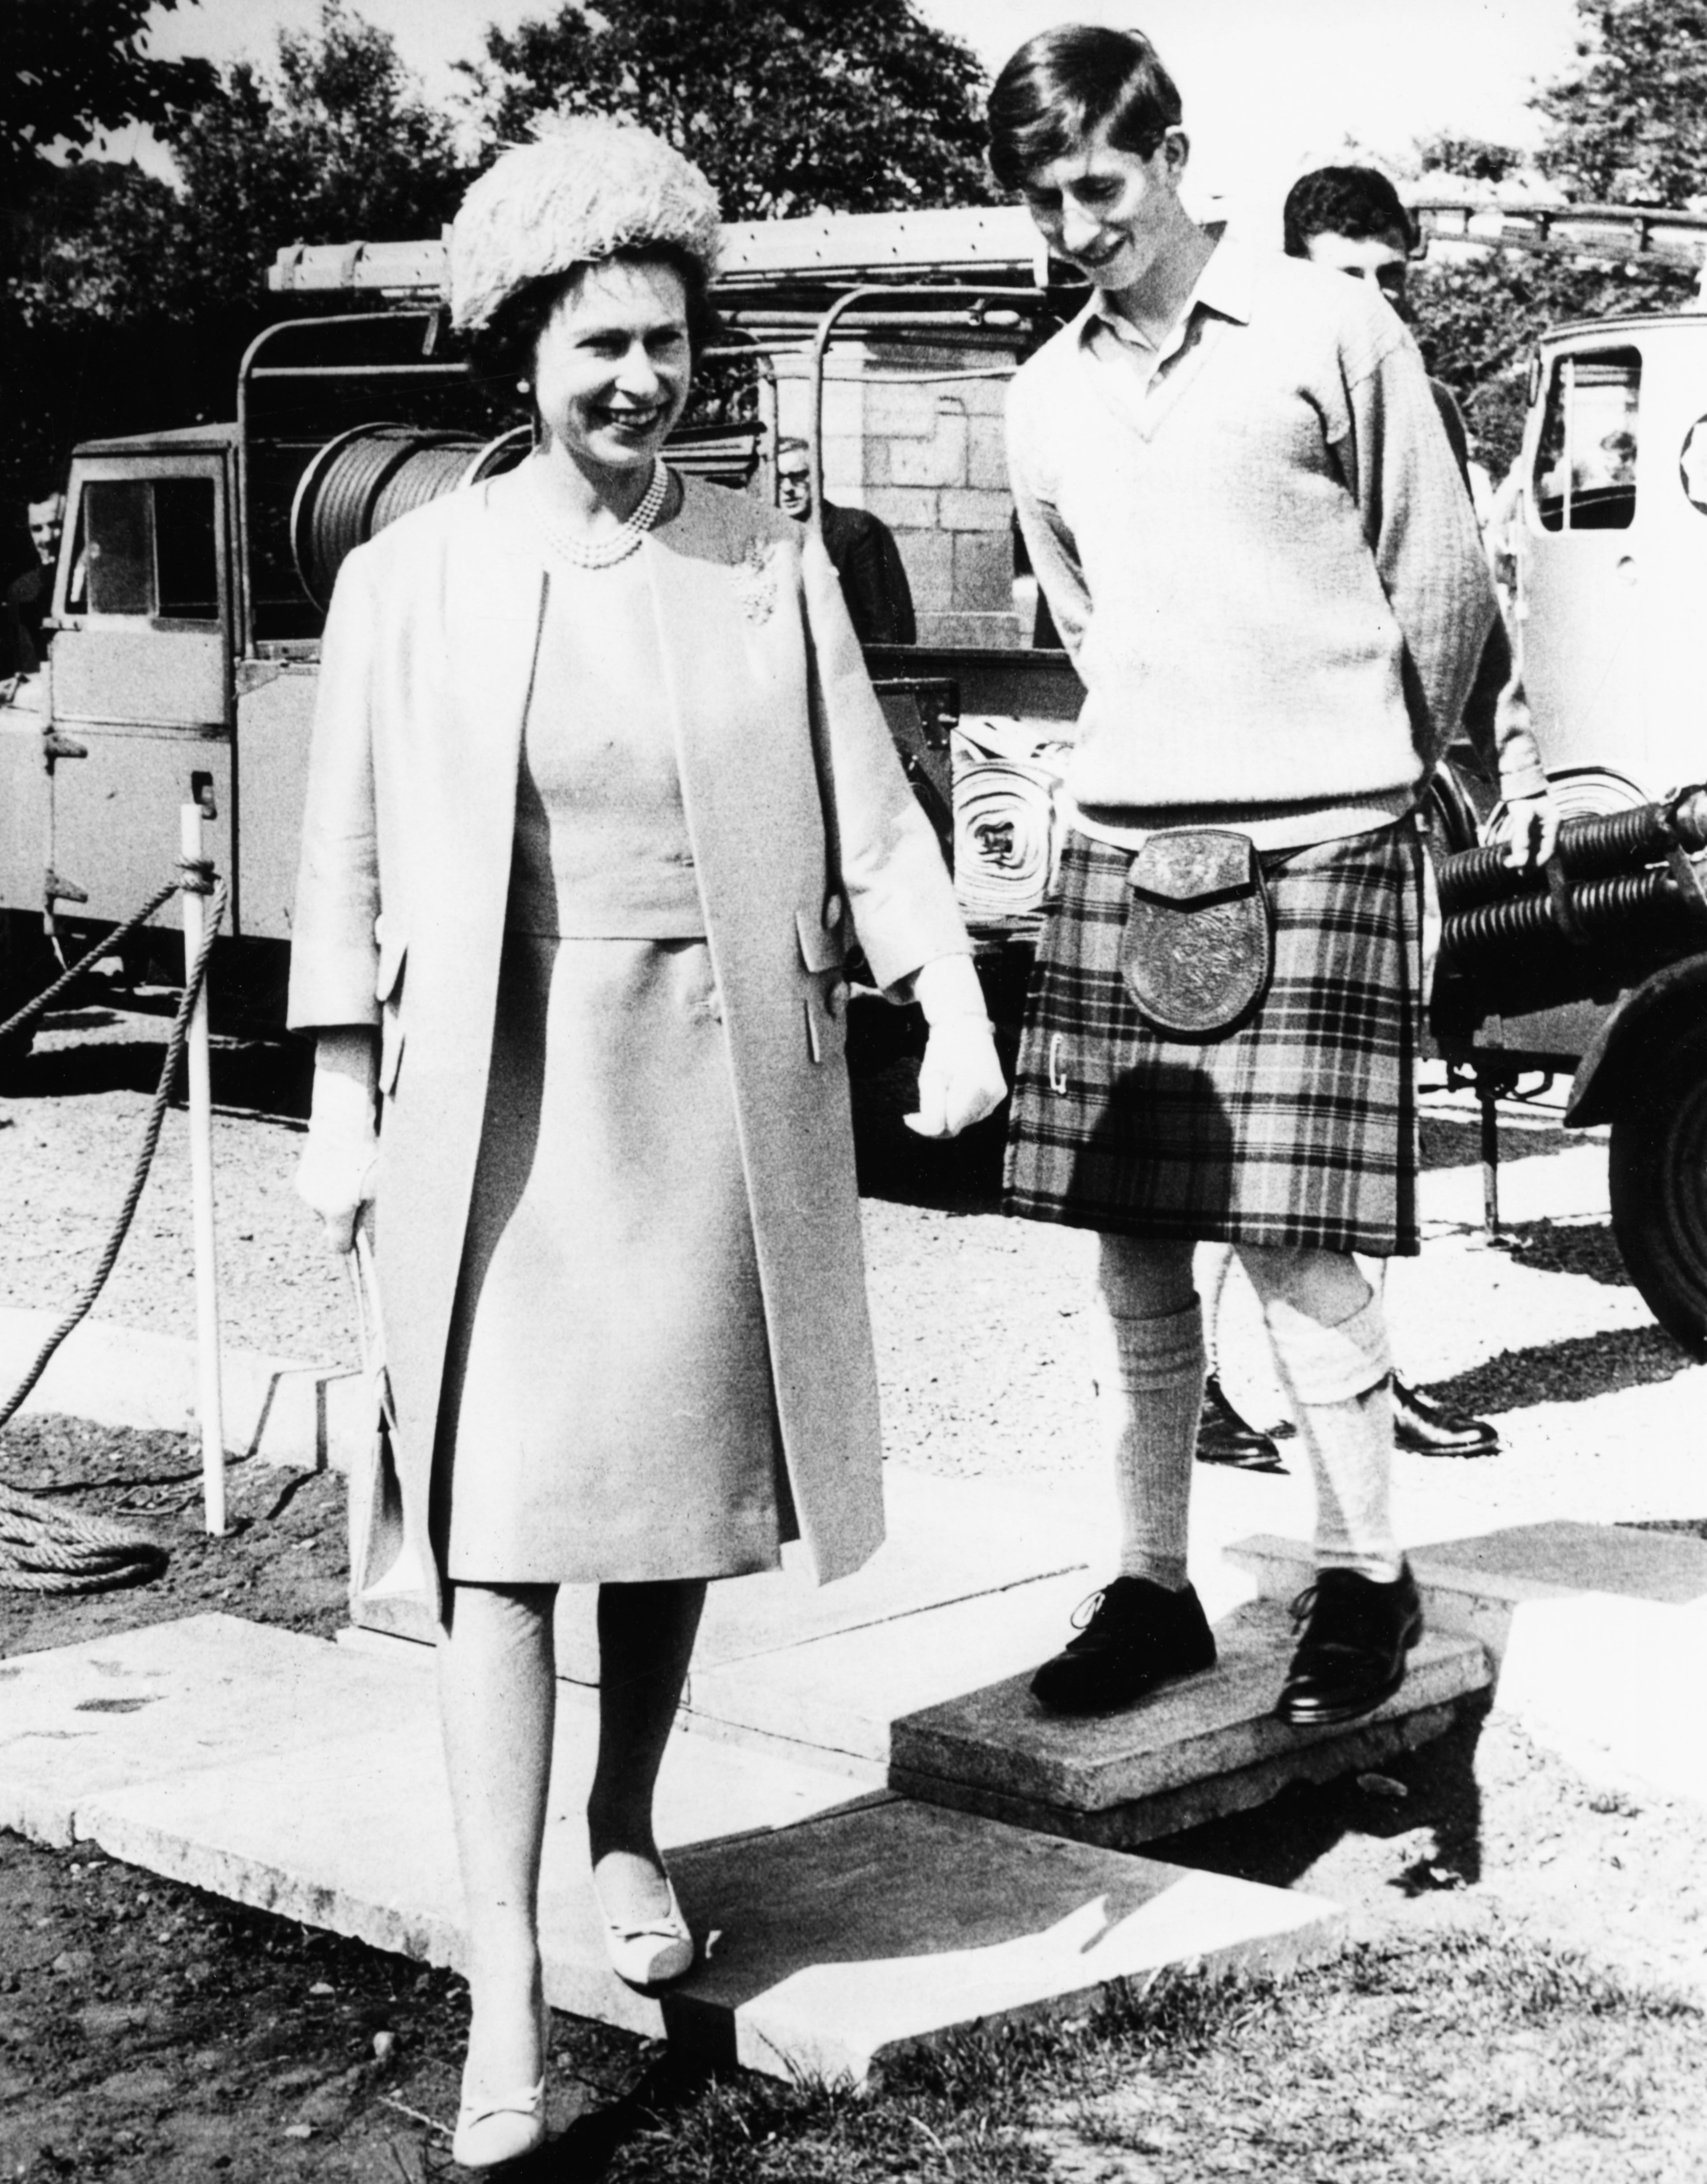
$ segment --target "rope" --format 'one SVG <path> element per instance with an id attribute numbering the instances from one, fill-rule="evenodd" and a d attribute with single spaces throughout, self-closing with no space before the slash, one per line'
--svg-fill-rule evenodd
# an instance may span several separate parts
<path id="1" fill-rule="evenodd" d="M 0 1429 L 12 1418 L 38 1380 L 58 1349 L 92 1307 L 120 1253 L 150 1171 L 213 944 L 226 911 L 229 891 L 224 879 L 215 882 L 206 861 L 183 860 L 180 878 L 166 884 L 120 933 L 108 935 L 32 1003 L 0 1028 L 0 1040 L 38 1013 L 84 969 L 179 891 L 212 893 L 213 901 L 170 1028 L 159 1083 L 151 1103 L 128 1190 L 96 1270 L 38 1351 L 19 1385 L 0 1407 Z M 45 1507 L 29 1495 L 0 1485 L 0 1589 L 81 1594 L 153 1580 L 165 1574 L 167 1552 L 153 1538 L 108 1519 Z"/>
<path id="2" fill-rule="evenodd" d="M 98 940 L 51 985 L 0 1026 L 0 1044 L 40 1015 L 86 971 L 146 922 L 173 894 L 191 885 L 190 877 L 165 883 L 149 900 L 127 923 Z M 192 891 L 207 892 L 207 888 L 197 887 Z"/>

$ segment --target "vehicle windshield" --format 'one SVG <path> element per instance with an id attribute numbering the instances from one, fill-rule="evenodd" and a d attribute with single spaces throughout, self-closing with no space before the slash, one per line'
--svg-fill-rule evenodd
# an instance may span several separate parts
<path id="1" fill-rule="evenodd" d="M 1536 515 L 1542 529 L 1625 529 L 1633 521 L 1636 510 L 1641 359 L 1637 350 L 1628 347 L 1593 352 L 1570 352 L 1553 361 L 1533 475 Z"/>

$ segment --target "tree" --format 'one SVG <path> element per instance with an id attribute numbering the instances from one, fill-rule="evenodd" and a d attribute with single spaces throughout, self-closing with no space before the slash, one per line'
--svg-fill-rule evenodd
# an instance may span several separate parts
<path id="1" fill-rule="evenodd" d="M 408 240 L 436 234 L 455 210 L 469 176 L 456 153 L 449 117 L 427 103 L 388 35 L 332 0 L 325 0 L 318 36 L 279 34 L 276 70 L 270 77 L 243 64 L 229 70 L 198 107 L 165 133 L 183 177 L 181 208 L 163 279 L 189 309 L 256 306 L 265 303 L 265 270 L 281 246 L 293 242 Z"/>
<path id="2" fill-rule="evenodd" d="M 1480 258 L 1441 260 L 1417 268 L 1410 286 L 1417 332 L 1431 371 L 1457 393 L 1480 444 L 1480 457 L 1496 476 L 1509 465 L 1519 450 L 1526 411 L 1528 361 L 1537 338 L 1548 328 L 1568 321 L 1645 310 L 1676 310 L 1687 304 L 1695 278 L 1687 269 L 1655 265 L 1583 264 L 1552 253 L 1495 253 Z"/>
<path id="3" fill-rule="evenodd" d="M 1579 12 L 1593 33 L 1578 42 L 1579 73 L 1544 91 L 1532 103 L 1550 125 L 1540 165 L 1572 196 L 1582 201 L 1681 207 L 1707 190 L 1707 0 L 1578 0 Z"/>
<path id="4" fill-rule="evenodd" d="M 0 189 L 12 203 L 59 145 L 73 160 L 101 133 L 138 120 L 159 127 L 170 123 L 208 92 L 214 72 L 204 60 L 156 59 L 142 50 L 154 0 L 5 0 L 5 65 L 0 68 Z M 176 8 L 179 0 L 158 0 L 165 8 Z"/>
<path id="5" fill-rule="evenodd" d="M 817 210 L 865 211 L 990 201 L 979 105 L 985 75 L 973 54 L 958 41 L 924 23 L 909 0 L 600 0 L 597 8 L 569 2 L 553 17 L 524 20 L 512 34 L 488 28 L 484 64 L 466 64 L 490 138 L 521 140 L 535 116 L 558 109 L 624 114 L 654 128 L 695 159 L 717 187 L 727 219 L 751 220 Z"/>
<path id="6" fill-rule="evenodd" d="M 1516 148 L 1478 137 L 1460 136 L 1443 131 L 1416 141 L 1416 161 L 1421 174 L 1444 173 L 1461 180 L 1498 184 L 1517 173 L 1527 164 L 1529 155 Z"/>
<path id="7" fill-rule="evenodd" d="M 1515 149 L 1442 131 L 1417 145 L 1420 172 L 1496 185 L 1538 168 L 1570 200 L 1683 207 L 1707 190 L 1707 0 L 1577 0 L 1584 27 L 1575 72 L 1539 92 L 1531 103 L 1544 120 L 1544 142 L 1533 160 Z M 1496 471 L 1515 459 L 1522 430 L 1528 358 L 1538 337 L 1552 325 L 1626 312 L 1677 310 L 1689 304 L 1697 277 L 1690 268 L 1639 256 L 1625 264 L 1575 258 L 1566 251 L 1508 251 L 1435 261 L 1420 269 L 1411 285 L 1419 336 L 1433 370 L 1457 392 L 1483 443 L 1483 457 Z"/>
<path id="8" fill-rule="evenodd" d="M 0 454 L 0 482 L 13 494 L 37 492 L 63 469 L 70 444 L 85 435 L 165 428 L 231 415 L 237 365 L 247 343 L 279 311 L 266 287 L 266 268 L 285 243 L 408 239 L 434 234 L 454 211 L 467 177 L 455 153 L 450 118 L 427 103 L 388 35 L 328 0 L 316 35 L 279 37 L 274 68 L 210 71 L 192 106 L 155 121 L 181 170 L 176 189 L 130 165 L 90 159 L 72 169 L 44 163 L 34 196 L 11 223 L 10 265 L 0 304 L 0 397 L 11 426 Z"/>

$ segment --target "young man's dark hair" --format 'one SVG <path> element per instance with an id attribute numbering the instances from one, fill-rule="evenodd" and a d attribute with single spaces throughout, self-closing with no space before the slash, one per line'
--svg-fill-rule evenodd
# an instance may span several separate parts
<path id="1" fill-rule="evenodd" d="M 1327 231 L 1357 239 L 1395 235 L 1408 253 L 1414 250 L 1419 238 L 1416 223 L 1390 180 L 1376 170 L 1361 165 L 1322 167 L 1302 176 L 1290 190 L 1283 209 L 1284 248 L 1288 256 L 1307 257 L 1308 242 L 1315 236 Z"/>
<path id="2" fill-rule="evenodd" d="M 1169 129 L 1180 125 L 1183 112 L 1179 92 L 1153 47 L 1141 32 L 1081 25 L 1063 25 L 1034 36 L 1012 56 L 996 80 L 989 100 L 990 164 L 996 181 L 1005 191 L 1019 192 L 1030 171 L 1049 164 L 1106 129 L 1111 148 L 1151 159 Z"/>

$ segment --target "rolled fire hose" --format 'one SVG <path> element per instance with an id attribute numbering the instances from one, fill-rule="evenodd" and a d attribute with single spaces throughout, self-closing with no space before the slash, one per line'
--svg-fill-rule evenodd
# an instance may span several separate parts
<path id="1" fill-rule="evenodd" d="M 964 722 L 952 733 L 954 867 L 957 899 L 966 916 L 980 921 L 1021 916 L 1038 908 L 1050 884 L 1058 839 L 1056 799 L 1063 772 L 1058 745 L 1028 736 L 1018 739 L 995 724 Z"/>

